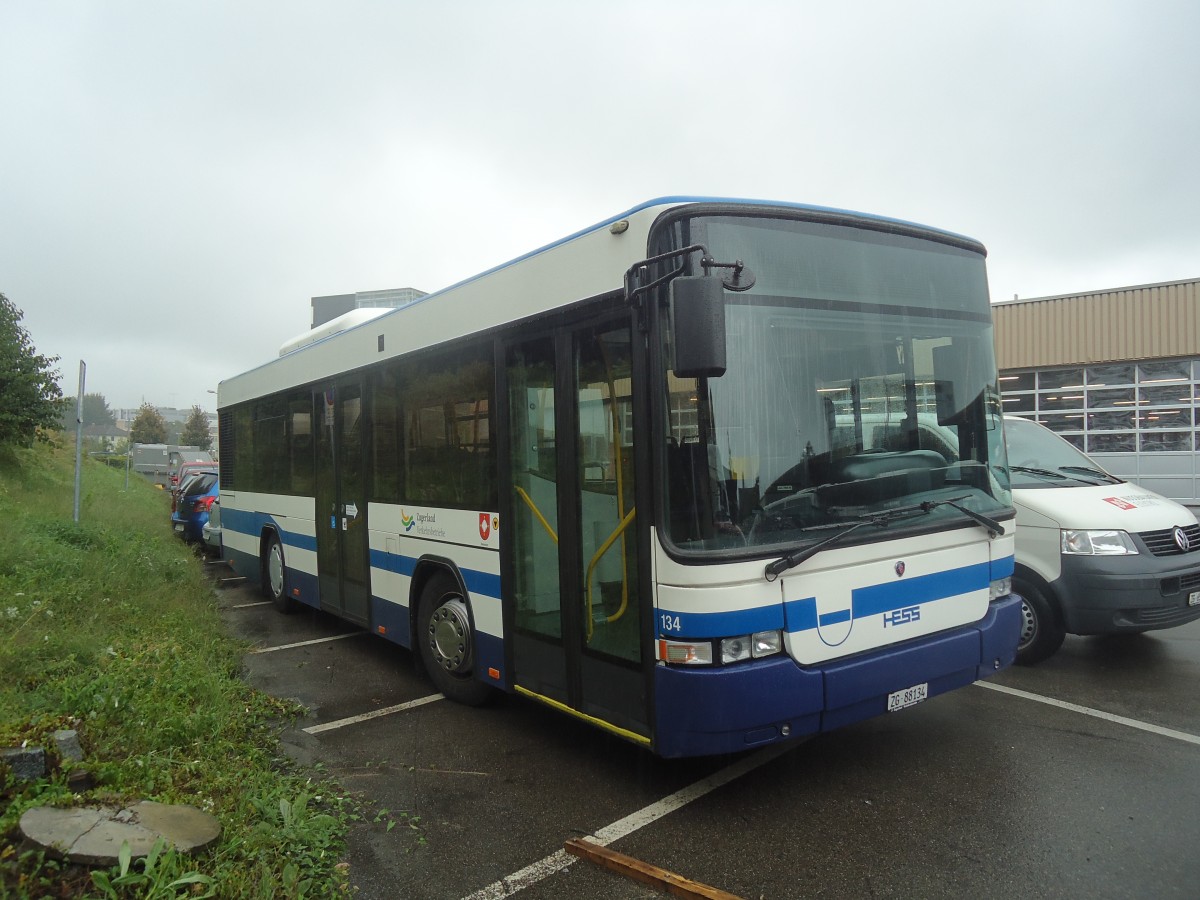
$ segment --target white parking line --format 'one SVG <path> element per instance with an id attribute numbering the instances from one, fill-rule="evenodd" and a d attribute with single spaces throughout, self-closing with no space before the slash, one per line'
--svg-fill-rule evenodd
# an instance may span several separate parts
<path id="1" fill-rule="evenodd" d="M 992 690 L 1031 700 L 1137 729 L 1200 746 L 1200 736 L 1170 729 L 1044 696 L 979 680 L 976 685 Z"/>
<path id="2" fill-rule="evenodd" d="M 362 714 L 312 726 L 302 729 L 305 733 L 315 734 L 336 729 L 372 719 L 418 707 L 445 698 L 439 693 L 404 703 L 376 710 Z"/>
<path id="3" fill-rule="evenodd" d="M 235 610 L 242 609 L 251 608 L 266 605 L 271 605 L 274 601 L 266 600 L 234 605 L 228 608 Z"/>
<path id="4" fill-rule="evenodd" d="M 359 631 L 323 638 L 304 641 L 272 647 L 260 648 L 250 652 L 257 654 L 267 653 L 334 641 L 359 636 L 368 632 Z"/>
<path id="5" fill-rule="evenodd" d="M 796 742 L 766 748 L 613 823 L 598 830 L 590 837 L 594 843 L 605 846 L 651 823 L 720 787 L 731 782 L 796 747 Z M 468 896 L 465 900 L 502 900 L 545 878 L 570 866 L 579 859 L 562 849 Z"/>

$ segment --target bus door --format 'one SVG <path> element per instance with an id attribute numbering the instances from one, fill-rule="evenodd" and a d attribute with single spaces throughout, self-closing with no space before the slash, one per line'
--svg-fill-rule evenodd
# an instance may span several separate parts
<path id="1" fill-rule="evenodd" d="M 642 668 L 644 614 L 638 591 L 638 551 L 635 522 L 633 409 L 631 399 L 631 331 L 626 320 L 570 330 L 563 329 L 505 347 L 505 371 L 508 412 L 508 463 L 512 488 L 505 534 L 505 603 L 512 613 L 513 665 L 517 689 L 550 699 L 642 740 L 649 737 L 647 690 Z"/>
<path id="2" fill-rule="evenodd" d="M 322 608 L 359 625 L 368 625 L 370 595 L 365 455 L 366 450 L 363 390 L 361 380 L 354 379 L 327 383 L 314 392 L 315 418 L 320 425 L 316 435 L 316 529 L 320 602 Z"/>

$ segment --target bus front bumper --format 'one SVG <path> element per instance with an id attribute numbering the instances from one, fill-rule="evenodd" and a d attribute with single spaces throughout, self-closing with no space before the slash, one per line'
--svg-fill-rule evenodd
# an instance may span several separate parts
<path id="1" fill-rule="evenodd" d="M 1010 595 L 993 602 L 982 621 L 917 640 L 816 667 L 803 668 L 786 656 L 731 666 L 707 668 L 658 665 L 656 669 L 655 691 L 656 721 L 654 750 L 663 757 L 728 754 L 838 728 L 887 712 L 889 694 L 927 683 L 929 698 L 991 675 L 1012 664 L 1021 627 L 1020 598 Z"/>

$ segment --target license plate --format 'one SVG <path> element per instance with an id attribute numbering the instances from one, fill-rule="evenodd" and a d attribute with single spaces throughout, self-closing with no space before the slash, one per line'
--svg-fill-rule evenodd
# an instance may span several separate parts
<path id="1" fill-rule="evenodd" d="M 173 529 L 177 532 L 184 532 L 184 524 L 176 523 Z"/>
<path id="2" fill-rule="evenodd" d="M 902 690 L 891 693 L 888 697 L 887 709 L 889 712 L 905 708 L 927 699 L 928 695 L 928 683 L 922 683 Z"/>
<path id="3" fill-rule="evenodd" d="M 1188 596 L 1188 606 L 1200 606 L 1200 591 L 1193 591 Z"/>

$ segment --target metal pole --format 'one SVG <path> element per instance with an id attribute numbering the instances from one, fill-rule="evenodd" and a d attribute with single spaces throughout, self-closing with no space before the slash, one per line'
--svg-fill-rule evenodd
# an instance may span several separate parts
<path id="1" fill-rule="evenodd" d="M 75 461 L 73 521 L 78 523 L 80 519 L 81 460 L 82 460 L 83 403 L 85 386 L 86 364 L 82 359 L 79 365 L 79 382 L 76 407 L 76 457 Z"/>

